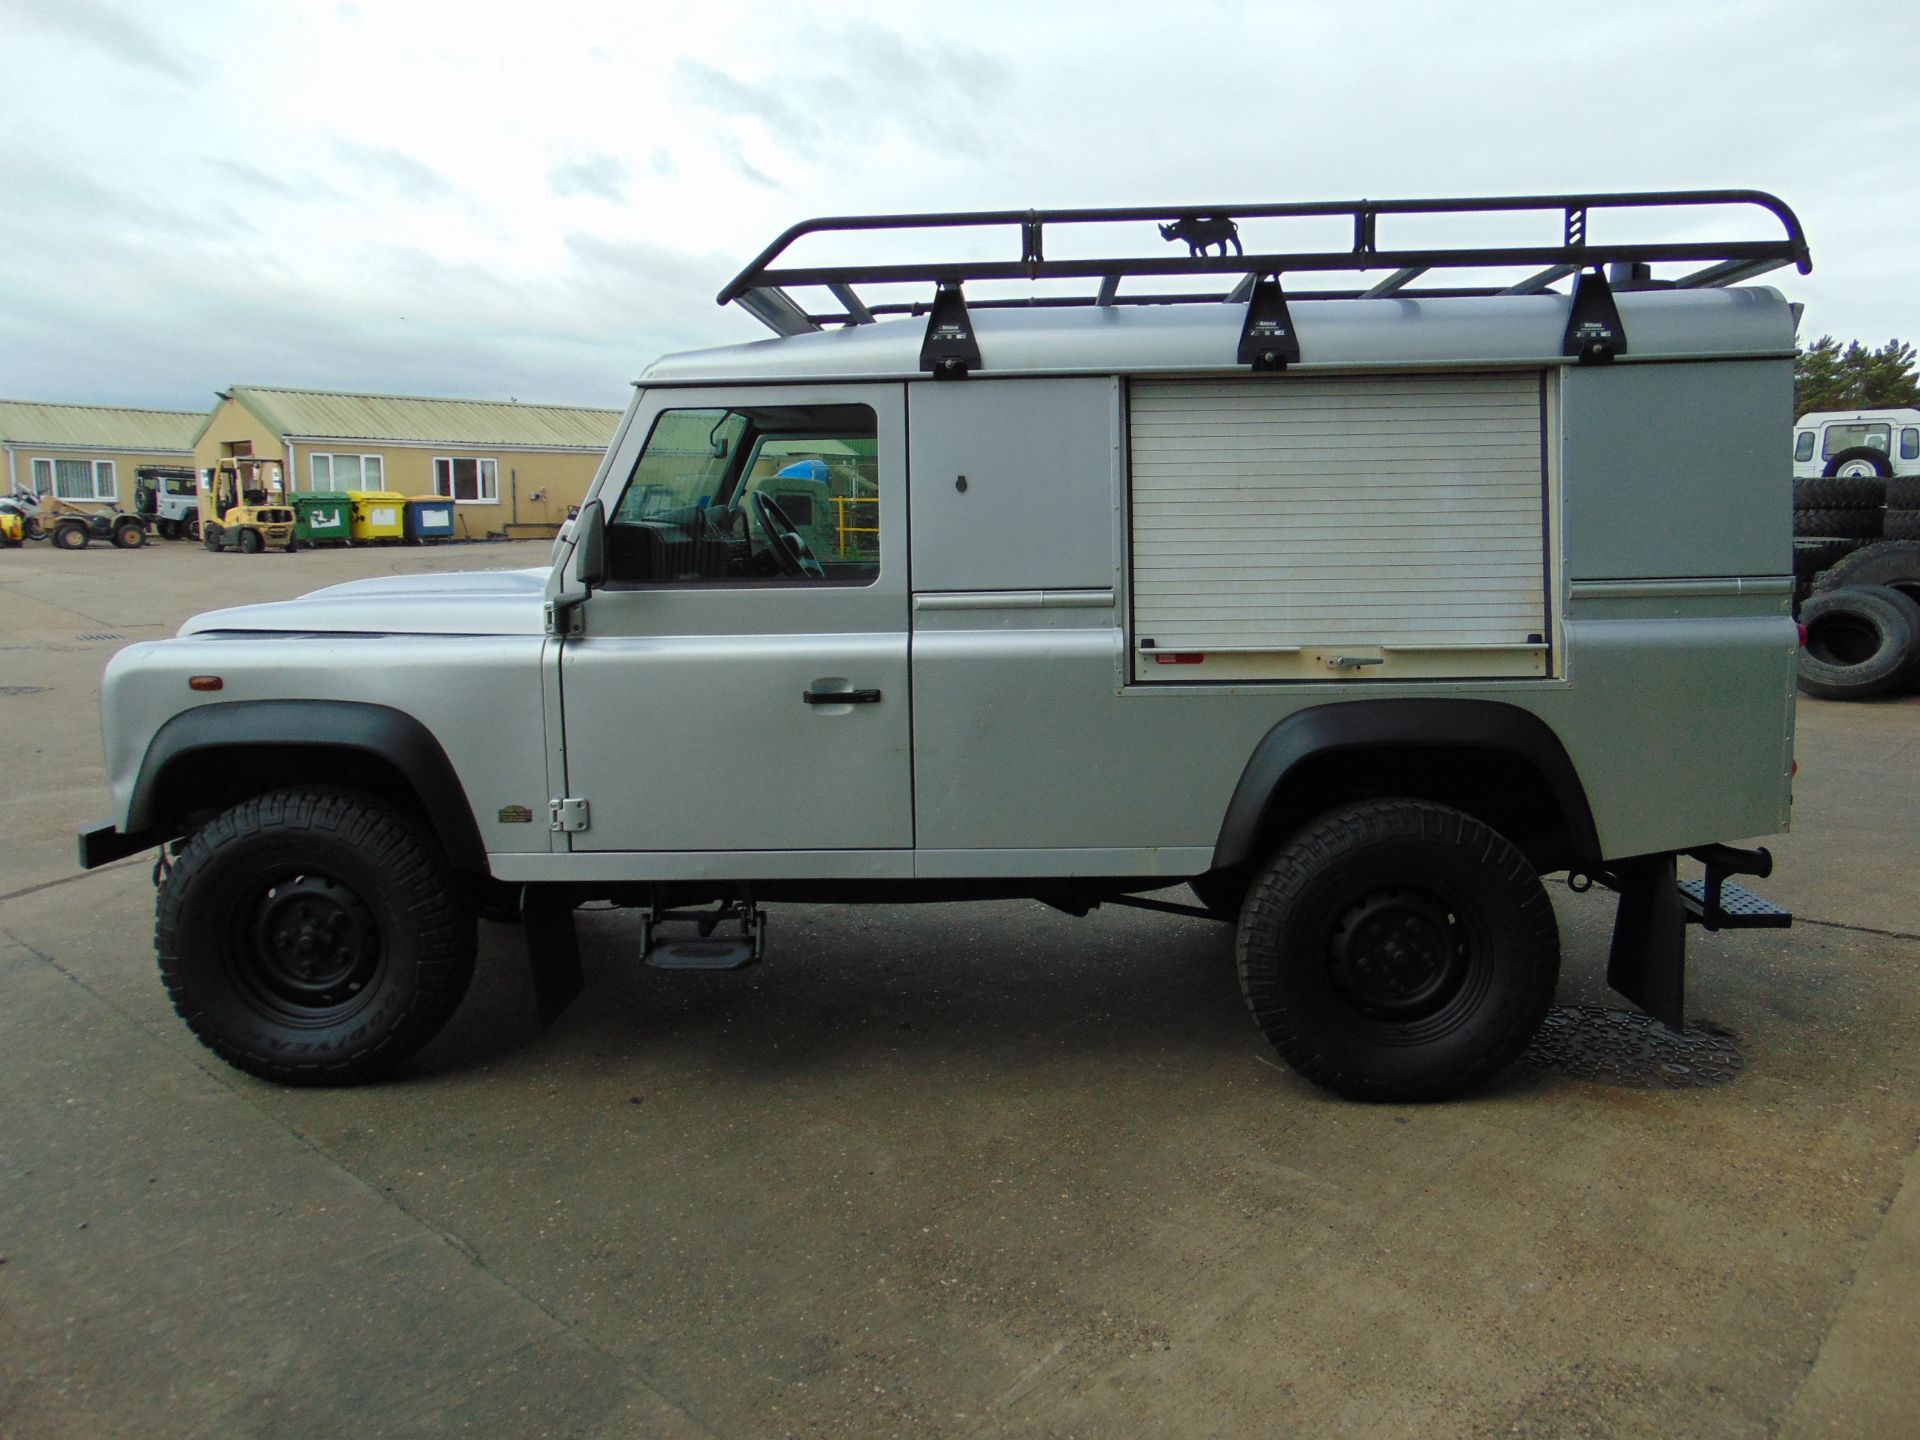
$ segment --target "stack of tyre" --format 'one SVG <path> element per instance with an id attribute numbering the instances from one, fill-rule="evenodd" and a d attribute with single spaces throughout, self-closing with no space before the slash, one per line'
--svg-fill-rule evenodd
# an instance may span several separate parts
<path id="1" fill-rule="evenodd" d="M 1920 682 L 1920 476 L 1890 476 L 1886 453 L 1865 447 L 1835 455 L 1824 476 L 1794 480 L 1794 561 L 1798 615 L 1806 636 L 1798 664 L 1801 691 L 1822 699 L 1861 700 L 1902 692 Z"/>

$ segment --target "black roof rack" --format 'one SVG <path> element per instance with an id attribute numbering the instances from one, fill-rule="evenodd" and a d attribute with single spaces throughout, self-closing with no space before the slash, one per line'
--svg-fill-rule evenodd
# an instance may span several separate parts
<path id="1" fill-rule="evenodd" d="M 1258 287 L 1272 333 L 1282 275 L 1387 271 L 1377 282 L 1339 288 L 1286 291 L 1285 300 L 1545 293 L 1562 280 L 1608 266 L 1613 290 L 1731 286 L 1790 263 L 1806 274 L 1812 262 L 1797 216 L 1777 197 L 1750 189 L 1150 208 L 985 211 L 818 218 L 793 225 L 720 291 L 719 304 L 737 303 L 779 335 L 801 334 L 833 325 L 861 325 L 890 314 L 957 313 L 959 287 L 970 281 L 1088 280 L 1097 283 L 1088 294 L 966 299 L 970 308 L 1144 305 L 1253 301 Z M 1019 258 L 888 264 L 781 266 L 778 262 L 796 242 L 812 235 L 944 230 L 1004 227 L 1018 232 Z M 1780 239 L 1602 244 L 1586 237 L 1593 212 L 1707 206 L 1757 206 L 1781 223 Z M 1451 216 L 1559 211 L 1563 240 L 1559 245 L 1458 245 L 1439 248 L 1382 248 L 1377 242 L 1382 217 Z M 1048 227 L 1153 222 L 1164 240 L 1188 245 L 1188 255 L 1046 260 Z M 1351 248 L 1240 254 L 1239 221 L 1329 217 L 1351 220 Z M 1120 293 L 1123 280 L 1194 275 L 1231 277 L 1233 284 L 1217 293 Z M 1510 282 L 1490 285 L 1410 288 L 1429 271 L 1490 268 L 1520 271 Z M 858 285 L 921 283 L 934 287 L 925 299 L 873 304 L 859 295 Z M 795 287 L 824 287 L 840 310 L 809 311 L 788 292 Z M 1694 266 L 1676 278 L 1654 279 L 1650 267 L 1663 262 Z M 941 364 L 964 369 L 971 336 Z M 1593 291 L 1604 288 L 1606 273 L 1591 275 Z"/>

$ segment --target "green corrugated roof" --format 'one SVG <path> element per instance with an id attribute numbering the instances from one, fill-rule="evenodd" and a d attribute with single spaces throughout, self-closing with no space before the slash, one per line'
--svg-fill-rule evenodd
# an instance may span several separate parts
<path id="1" fill-rule="evenodd" d="M 567 447 L 604 452 L 620 419 L 621 411 L 458 399 L 360 394 L 235 385 L 226 394 L 246 407 L 274 434 L 309 439 L 434 443 L 462 447 Z"/>
<path id="2" fill-rule="evenodd" d="M 38 444 L 52 448 L 129 450 L 143 452 L 190 452 L 204 417 L 201 412 L 190 412 L 0 400 L 0 441 L 16 445 Z"/>

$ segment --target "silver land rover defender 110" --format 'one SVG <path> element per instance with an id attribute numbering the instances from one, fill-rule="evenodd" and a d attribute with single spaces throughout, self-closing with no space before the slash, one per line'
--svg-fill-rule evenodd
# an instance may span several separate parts
<path id="1" fill-rule="evenodd" d="M 768 904 L 1027 897 L 1073 913 L 1122 902 L 1229 922 L 1252 1017 L 1287 1061 L 1318 1084 L 1357 1098 L 1442 1097 L 1486 1079 L 1528 1045 L 1554 997 L 1560 945 L 1542 874 L 1619 892 L 1609 982 L 1674 1027 L 1682 1024 L 1685 930 L 1787 923 L 1728 876 L 1767 873 L 1768 854 L 1722 844 L 1788 825 L 1795 670 L 1787 467 L 1795 314 L 1754 276 L 1810 260 L 1798 221 L 1770 195 L 1718 192 L 835 218 L 795 225 L 722 291 L 776 338 L 664 358 L 647 370 L 551 570 L 373 579 L 195 618 L 173 639 L 126 648 L 109 665 L 101 701 L 114 818 L 79 837 L 87 867 L 159 845 L 158 964 L 181 1017 L 232 1065 L 286 1083 L 344 1083 L 384 1075 L 442 1028 L 470 982 L 479 913 L 522 920 L 543 1020 L 581 988 L 572 910 L 597 900 L 644 910 L 644 959 L 667 968 L 735 968 L 762 956 Z M 860 263 L 789 260 L 842 244 Z M 997 259 L 923 259 L 977 251 L 999 234 Z M 1302 227 L 1352 244 L 1295 246 Z M 1459 243 L 1508 228 L 1527 243 Z M 1150 898 L 1185 883 L 1198 905 Z"/>

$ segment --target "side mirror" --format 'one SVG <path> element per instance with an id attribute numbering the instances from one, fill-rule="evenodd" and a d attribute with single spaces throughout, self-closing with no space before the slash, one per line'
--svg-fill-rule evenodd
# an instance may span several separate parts
<path id="1" fill-rule="evenodd" d="M 605 518 L 601 502 L 596 499 L 585 506 L 572 524 L 574 539 L 574 578 L 589 591 L 604 584 L 607 576 Z"/>

